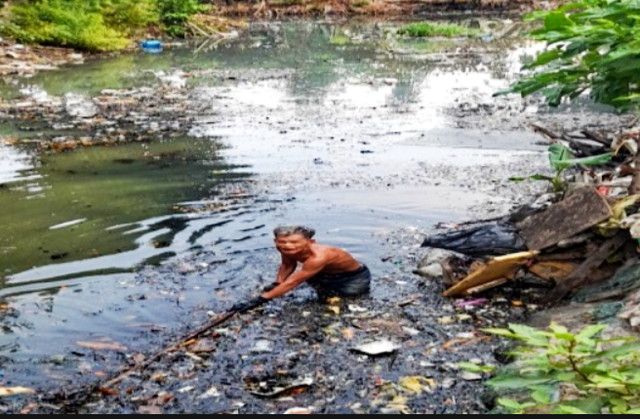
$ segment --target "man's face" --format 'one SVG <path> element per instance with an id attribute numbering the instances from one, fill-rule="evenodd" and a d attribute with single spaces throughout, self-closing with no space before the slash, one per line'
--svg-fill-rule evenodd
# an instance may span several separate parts
<path id="1" fill-rule="evenodd" d="M 275 239 L 276 248 L 280 252 L 285 255 L 292 256 L 299 254 L 307 250 L 312 242 L 312 240 L 310 240 L 301 235 L 297 235 L 285 236 L 281 236 Z"/>

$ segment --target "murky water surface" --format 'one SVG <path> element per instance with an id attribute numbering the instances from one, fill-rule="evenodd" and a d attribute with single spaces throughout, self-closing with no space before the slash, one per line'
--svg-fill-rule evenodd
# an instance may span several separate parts
<path id="1" fill-rule="evenodd" d="M 145 351 L 157 332 L 184 325 L 211 309 L 219 312 L 272 278 L 278 264 L 269 233 L 275 225 L 302 223 L 317 227 L 320 242 L 347 248 L 375 271 L 378 278 L 410 274 L 422 235 L 437 222 L 503 213 L 519 193 L 505 181 L 509 176 L 544 169 L 545 158 L 536 136 L 512 128 L 538 112 L 538 105 L 511 98 L 492 99 L 492 94 L 508 85 L 522 64 L 539 46 L 501 40 L 488 43 L 475 40 L 402 41 L 388 35 L 393 25 L 385 23 L 340 24 L 306 22 L 278 24 L 255 24 L 240 38 L 207 49 L 192 44 L 167 50 L 161 55 L 127 54 L 3 84 L 3 96 L 15 101 L 43 101 L 73 93 L 89 98 L 104 95 L 104 90 L 149 88 L 177 93 L 176 106 L 191 107 L 197 115 L 184 134 L 152 134 L 151 140 L 116 146 L 87 147 L 64 153 L 38 152 L 35 140 L 63 135 L 74 138 L 92 134 L 46 124 L 46 115 L 1 121 L 0 157 L 0 300 L 3 304 L 0 355 L 16 363 L 14 374 L 25 373 L 35 385 L 70 382 L 59 363 L 28 366 L 29 360 L 56 359 L 74 349 L 76 341 L 107 339 L 124 342 L 134 349 Z M 404 295 L 384 283 L 374 289 L 374 298 L 391 299 Z M 138 112 L 153 114 L 152 102 Z"/>

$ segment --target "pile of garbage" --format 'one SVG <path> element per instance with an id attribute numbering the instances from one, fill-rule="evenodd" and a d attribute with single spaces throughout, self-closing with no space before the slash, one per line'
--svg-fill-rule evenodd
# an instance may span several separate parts
<path id="1" fill-rule="evenodd" d="M 415 273 L 427 277 L 441 277 L 447 289 L 444 295 L 451 298 L 475 297 L 490 290 L 518 280 L 518 284 L 535 283 L 549 288 L 542 302 L 549 306 L 556 305 L 572 294 L 575 301 L 587 303 L 622 299 L 640 289 L 640 155 L 638 151 L 639 129 L 635 127 L 637 121 L 616 133 L 586 132 L 561 135 L 536 127 L 550 139 L 549 153 L 552 175 L 534 175 L 527 179 L 512 179 L 516 181 L 543 181 L 549 183 L 549 192 L 536 198 L 533 203 L 522 206 L 506 217 L 488 221 L 463 225 L 445 224 L 448 231 L 428 237 L 422 246 L 430 249 Z M 640 314 L 630 309 L 625 312 L 626 319 L 640 326 Z"/>
<path id="2" fill-rule="evenodd" d="M 44 70 L 56 70 L 60 65 L 71 64 L 79 64 L 84 62 L 84 56 L 71 49 L 48 47 L 31 47 L 4 40 L 0 37 L 0 76 L 33 76 L 36 72 Z"/>

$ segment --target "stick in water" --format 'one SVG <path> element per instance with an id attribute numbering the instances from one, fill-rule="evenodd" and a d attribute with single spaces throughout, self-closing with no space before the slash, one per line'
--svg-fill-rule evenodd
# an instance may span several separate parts
<path id="1" fill-rule="evenodd" d="M 107 388 L 117 385 L 126 378 L 136 372 L 143 371 L 152 364 L 160 360 L 166 354 L 177 351 L 183 344 L 199 337 L 203 335 L 215 327 L 217 327 L 229 320 L 237 314 L 234 310 L 220 315 L 214 320 L 189 335 L 178 343 L 170 346 L 157 353 L 149 359 L 121 373 L 113 379 L 105 383 L 102 387 Z"/>

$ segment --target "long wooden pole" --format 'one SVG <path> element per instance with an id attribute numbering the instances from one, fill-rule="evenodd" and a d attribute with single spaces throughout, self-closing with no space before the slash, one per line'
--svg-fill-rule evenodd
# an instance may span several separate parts
<path id="1" fill-rule="evenodd" d="M 183 345 L 185 343 L 198 338 L 208 332 L 215 327 L 217 327 L 234 317 L 237 313 L 233 311 L 222 314 L 204 326 L 195 331 L 175 344 L 169 346 L 158 352 L 149 359 L 130 368 L 121 373 L 116 377 L 110 380 L 100 387 L 105 388 L 109 388 L 118 384 L 126 378 L 132 375 L 133 373 L 143 371 L 151 365 L 159 360 L 166 354 L 179 350 Z"/>

